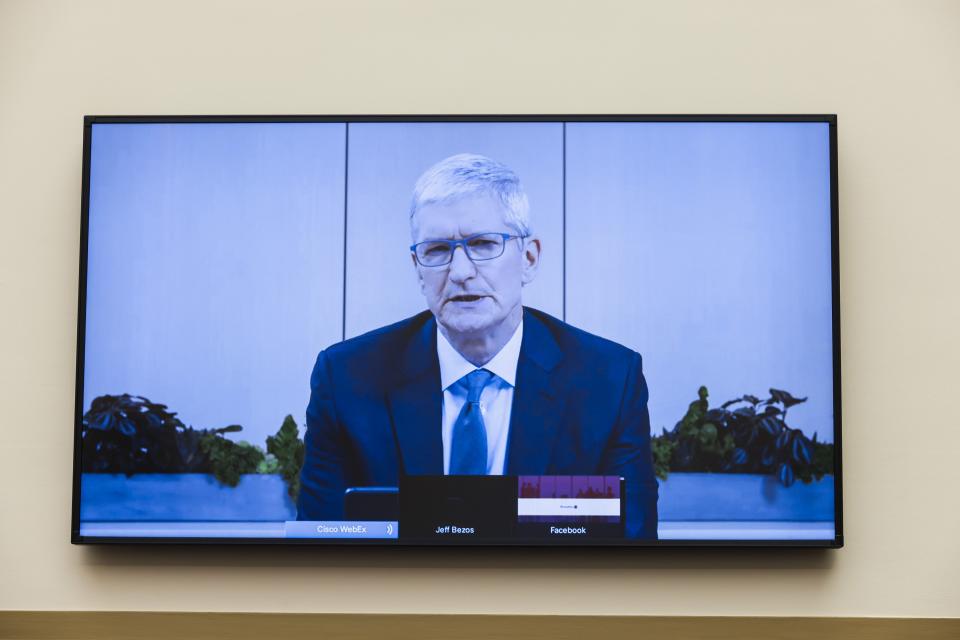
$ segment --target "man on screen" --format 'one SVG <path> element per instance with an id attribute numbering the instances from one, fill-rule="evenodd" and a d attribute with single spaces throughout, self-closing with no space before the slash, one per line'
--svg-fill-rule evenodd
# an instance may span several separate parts
<path id="1" fill-rule="evenodd" d="M 540 263 L 541 241 L 530 229 L 528 201 L 513 170 L 494 160 L 469 153 L 444 159 L 426 171 L 416 183 L 410 213 L 411 257 L 428 310 L 405 320 L 329 347 L 319 354 L 312 376 L 298 517 L 303 520 L 342 519 L 346 488 L 364 486 L 398 486 L 400 475 L 618 475 L 625 478 L 625 531 L 630 538 L 656 538 L 657 486 L 652 469 L 646 387 L 639 353 L 575 328 L 538 310 L 522 307 L 522 287 L 534 280 Z"/>

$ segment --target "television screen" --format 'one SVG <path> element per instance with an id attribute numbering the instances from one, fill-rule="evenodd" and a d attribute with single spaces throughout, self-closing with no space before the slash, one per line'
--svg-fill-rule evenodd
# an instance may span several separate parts
<path id="1" fill-rule="evenodd" d="M 836 124 L 835 116 L 90 117 L 85 119 L 72 541 L 420 545 L 680 545 L 841 546 Z"/>

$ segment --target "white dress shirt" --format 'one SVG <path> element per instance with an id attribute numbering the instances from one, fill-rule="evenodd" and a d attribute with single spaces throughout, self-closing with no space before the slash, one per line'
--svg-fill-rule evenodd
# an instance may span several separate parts
<path id="1" fill-rule="evenodd" d="M 522 338 L 522 319 L 512 337 L 496 355 L 481 368 L 495 374 L 481 392 L 480 405 L 487 436 L 487 454 L 486 475 L 503 475 L 517 368 Z M 442 434 L 444 475 L 449 474 L 453 427 L 466 401 L 467 389 L 465 382 L 461 382 L 462 377 L 479 368 L 466 360 L 450 343 L 437 327 L 437 346 L 443 394 L 442 419 Z"/>

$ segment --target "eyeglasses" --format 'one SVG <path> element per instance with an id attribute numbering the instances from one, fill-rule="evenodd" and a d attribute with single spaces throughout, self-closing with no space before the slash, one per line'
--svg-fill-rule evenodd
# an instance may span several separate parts
<path id="1" fill-rule="evenodd" d="M 451 264 L 456 246 L 462 246 L 467 257 L 472 261 L 481 261 L 494 259 L 499 257 L 504 253 L 506 242 L 512 239 L 522 239 L 528 236 L 514 235 L 502 233 L 478 233 L 459 240 L 429 240 L 412 245 L 410 249 L 414 254 L 418 263 L 425 267 L 438 267 Z"/>

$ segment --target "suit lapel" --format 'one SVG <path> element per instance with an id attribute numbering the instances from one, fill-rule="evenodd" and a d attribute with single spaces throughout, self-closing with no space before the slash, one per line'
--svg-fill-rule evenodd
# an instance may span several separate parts
<path id="1" fill-rule="evenodd" d="M 547 471 L 556 438 L 559 434 L 565 399 L 558 392 L 552 379 L 557 373 L 555 369 L 561 358 L 559 346 L 544 324 L 525 309 L 524 320 L 524 329 L 511 414 L 508 457 L 506 473 L 513 475 L 541 475 Z"/>
<path id="2" fill-rule="evenodd" d="M 442 397 L 439 366 L 436 345 L 436 325 L 432 315 L 415 336 L 406 352 L 402 355 L 398 375 L 399 384 L 388 393 L 388 404 L 401 456 L 401 472 L 408 475 L 443 475 L 443 457 L 441 427 Z"/>

